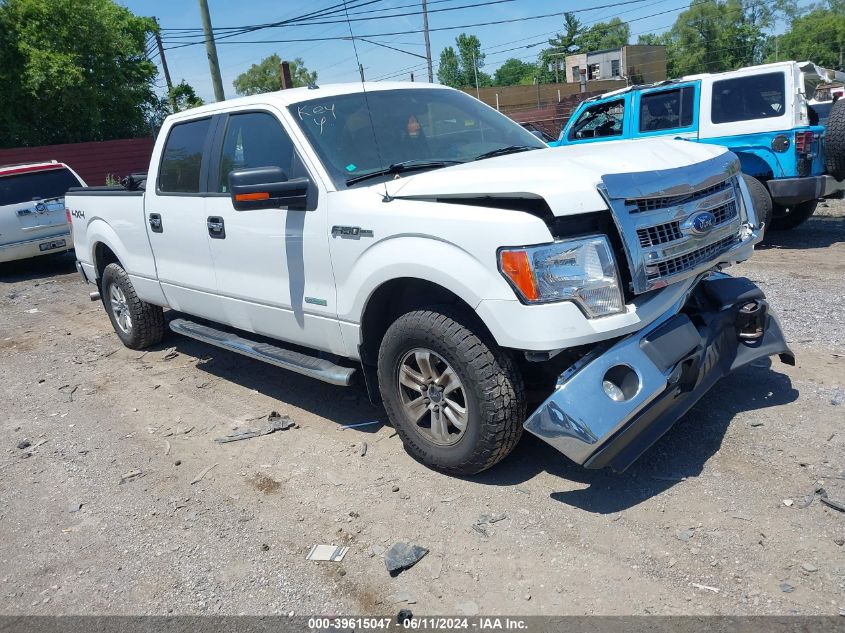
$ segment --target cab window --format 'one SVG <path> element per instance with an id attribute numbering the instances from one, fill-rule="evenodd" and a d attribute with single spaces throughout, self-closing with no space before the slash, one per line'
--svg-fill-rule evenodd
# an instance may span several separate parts
<path id="1" fill-rule="evenodd" d="M 569 133 L 569 140 L 576 140 L 593 138 L 621 136 L 624 128 L 624 100 L 620 99 L 601 103 L 591 106 L 584 110 L 578 118 Z"/>
<path id="2" fill-rule="evenodd" d="M 296 163 L 293 143 L 277 118 L 267 112 L 251 112 L 231 115 L 227 119 L 219 170 L 218 191 L 224 193 L 228 192 L 228 174 L 234 170 L 261 167 L 279 167 L 290 178 L 297 176 L 301 170 Z"/>
<path id="3" fill-rule="evenodd" d="M 695 91 L 693 85 L 681 88 L 648 93 L 641 95 L 639 128 L 639 132 L 649 132 L 690 127 L 693 122 Z"/>
<path id="4" fill-rule="evenodd" d="M 170 132 L 166 142 L 159 171 L 158 186 L 160 191 L 170 193 L 199 193 L 203 150 L 212 120 L 208 118 L 175 125 Z"/>
<path id="5" fill-rule="evenodd" d="M 780 72 L 744 76 L 714 82 L 712 92 L 711 119 L 714 124 L 780 117 L 785 113 L 785 74 Z"/>

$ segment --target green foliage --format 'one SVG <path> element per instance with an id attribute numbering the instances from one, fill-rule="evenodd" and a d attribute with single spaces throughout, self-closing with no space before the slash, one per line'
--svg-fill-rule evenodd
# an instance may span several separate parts
<path id="1" fill-rule="evenodd" d="M 438 79 L 442 84 L 458 88 L 476 85 L 476 74 L 479 88 L 492 85 L 492 78 L 481 70 L 484 65 L 485 54 L 481 50 L 480 40 L 474 35 L 468 35 L 462 32 L 456 39 L 457 52 L 453 47 L 446 47 L 441 53 L 440 63 L 438 71 Z"/>
<path id="2" fill-rule="evenodd" d="M 278 54 L 273 54 L 261 60 L 258 64 L 254 64 L 246 71 L 237 76 L 233 84 L 238 95 L 245 96 L 281 90 L 280 65 L 282 61 Z M 301 87 L 316 83 L 317 79 L 317 71 L 309 72 L 301 58 L 296 58 L 289 63 L 291 75 L 294 87 Z"/>
<path id="3" fill-rule="evenodd" d="M 630 26 L 616 16 L 607 22 L 599 22 L 586 29 L 573 14 L 567 12 L 564 16 L 564 30 L 549 40 L 550 47 L 541 51 L 538 62 L 541 68 L 540 73 L 540 82 L 545 83 L 554 82 L 557 78 L 565 82 L 564 64 L 565 56 L 573 54 L 591 52 L 607 49 L 618 48 L 628 44 L 630 37 Z M 555 67 L 559 69 L 556 74 Z"/>
<path id="4" fill-rule="evenodd" d="M 528 83 L 532 83 L 536 73 L 537 69 L 536 65 L 524 62 L 515 58 L 509 58 L 496 71 L 493 78 L 493 84 L 499 86 L 516 85 Z"/>
<path id="5" fill-rule="evenodd" d="M 766 47 L 766 61 L 801 60 L 810 60 L 823 67 L 834 68 L 839 67 L 845 40 L 845 0 L 830 0 L 825 6 L 817 5 L 804 15 L 796 15 L 792 18 L 789 30 L 782 35 L 770 37 Z"/>
<path id="6" fill-rule="evenodd" d="M 590 52 L 621 47 L 628 44 L 630 37 L 630 26 L 617 17 L 613 17 L 609 22 L 598 22 L 578 35 L 575 40 L 575 44 L 580 52 Z"/>
<path id="7" fill-rule="evenodd" d="M 175 112 L 180 112 L 187 109 L 197 107 L 204 105 L 204 101 L 197 95 L 193 87 L 183 79 L 180 83 L 172 87 L 169 92 L 169 98 Z"/>
<path id="8" fill-rule="evenodd" d="M 145 116 L 157 101 L 151 85 L 158 71 L 144 53 L 147 39 L 157 26 L 151 19 L 139 17 L 111 0 L 0 0 L 0 121 L 0 146 L 11 147 L 132 137 L 149 133 Z"/>

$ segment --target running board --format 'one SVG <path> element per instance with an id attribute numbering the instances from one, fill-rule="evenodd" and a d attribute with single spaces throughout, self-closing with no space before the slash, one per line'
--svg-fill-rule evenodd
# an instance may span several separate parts
<path id="1" fill-rule="evenodd" d="M 356 370 L 335 364 L 330 361 L 310 356 L 265 343 L 256 342 L 230 333 L 183 319 L 173 319 L 169 325 L 170 329 L 179 334 L 258 360 L 316 379 L 339 386 L 350 386 Z"/>

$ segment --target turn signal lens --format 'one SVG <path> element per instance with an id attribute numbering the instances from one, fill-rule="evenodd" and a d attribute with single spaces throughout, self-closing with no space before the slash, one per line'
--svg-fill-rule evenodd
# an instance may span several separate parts
<path id="1" fill-rule="evenodd" d="M 235 194 L 235 200 L 239 202 L 250 201 L 262 200 L 266 200 L 270 197 L 268 192 L 256 192 L 254 193 Z"/>
<path id="2" fill-rule="evenodd" d="M 536 280 L 530 264 L 528 253 L 523 250 L 506 250 L 500 252 L 500 258 L 501 270 L 511 281 L 527 300 L 532 301 L 539 299 L 539 293 L 537 287 Z"/>

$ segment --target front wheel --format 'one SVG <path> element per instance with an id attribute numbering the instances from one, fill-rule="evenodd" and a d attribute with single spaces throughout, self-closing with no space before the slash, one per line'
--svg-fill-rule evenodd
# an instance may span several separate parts
<path id="1" fill-rule="evenodd" d="M 818 202 L 817 200 L 810 200 L 795 205 L 788 208 L 779 206 L 775 206 L 775 213 L 772 219 L 772 228 L 775 230 L 790 230 L 800 225 L 812 216 L 816 209 Z"/>
<path id="2" fill-rule="evenodd" d="M 749 191 L 757 220 L 764 228 L 764 232 L 771 228 L 773 205 L 771 197 L 767 188 L 763 182 L 747 174 L 743 174 L 743 178 Z"/>
<path id="3" fill-rule="evenodd" d="M 445 308 L 441 310 L 422 310 L 404 314 L 390 326 L 381 344 L 378 362 L 379 385 L 386 412 L 410 454 L 428 466 L 453 474 L 467 475 L 477 473 L 491 467 L 509 454 L 520 439 L 525 413 L 524 388 L 520 374 L 510 356 L 473 330 L 464 316 Z"/>
<path id="4" fill-rule="evenodd" d="M 105 269 L 102 276 L 101 291 L 102 299 L 115 331 L 125 346 L 138 350 L 154 345 L 163 339 L 165 331 L 164 317 L 162 308 L 142 301 L 138 296 L 126 271 L 118 263 L 110 263 Z"/>

